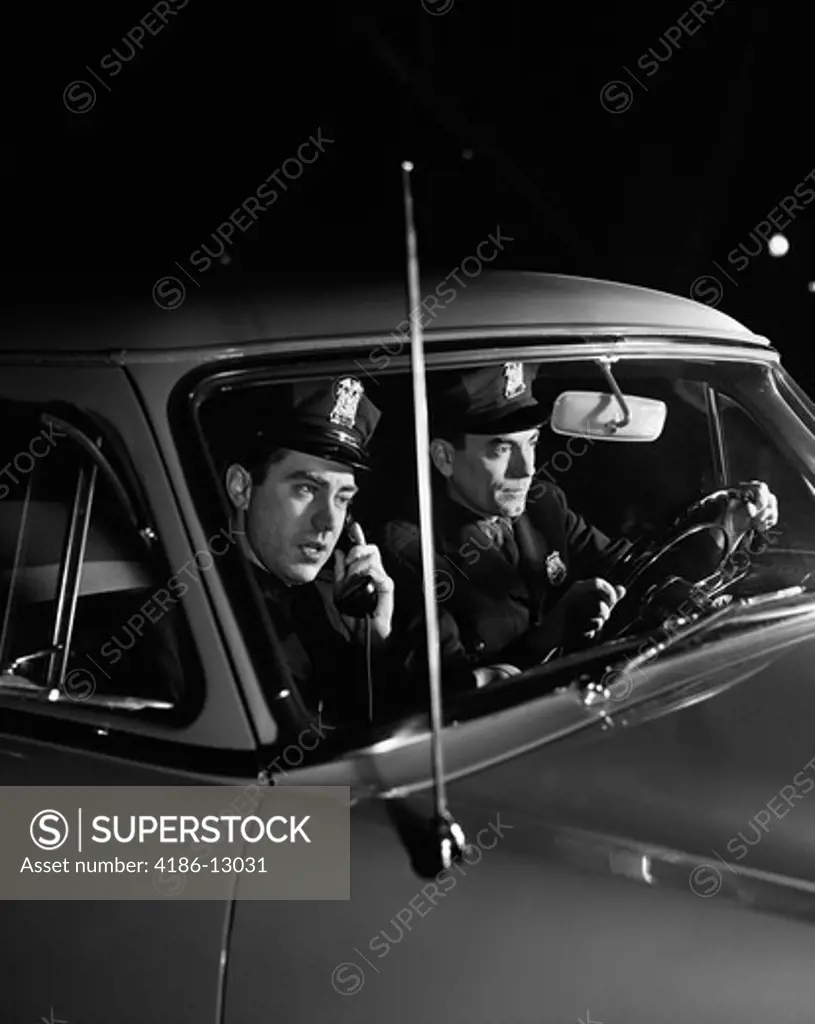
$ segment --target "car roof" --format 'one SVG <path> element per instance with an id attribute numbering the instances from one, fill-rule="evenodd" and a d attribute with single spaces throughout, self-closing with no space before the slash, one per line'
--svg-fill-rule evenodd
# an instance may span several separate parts
<path id="1" fill-rule="evenodd" d="M 19 308 L 6 313 L 0 336 L 0 352 L 116 353 L 218 348 L 276 341 L 367 336 L 385 338 L 400 327 L 406 331 L 408 310 L 405 282 L 349 281 L 334 277 L 329 282 L 244 279 L 226 296 L 216 281 L 184 282 L 186 296 L 177 308 L 161 309 L 147 293 L 141 299 L 86 306 Z M 457 269 L 455 278 L 451 273 L 423 275 L 421 294 L 428 313 L 422 322 L 427 343 L 451 332 L 527 332 L 539 329 L 543 336 L 645 336 L 661 338 L 709 338 L 732 343 L 769 346 L 769 342 L 720 311 L 689 299 L 632 285 L 546 273 L 486 270 L 471 279 Z M 166 295 L 178 288 L 181 277 L 164 286 Z"/>

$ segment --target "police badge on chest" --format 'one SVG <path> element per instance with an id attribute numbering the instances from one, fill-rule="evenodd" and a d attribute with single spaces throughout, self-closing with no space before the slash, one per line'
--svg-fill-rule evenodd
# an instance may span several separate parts
<path id="1" fill-rule="evenodd" d="M 567 574 L 567 568 L 560 555 L 559 551 L 555 550 L 546 557 L 545 566 L 548 580 L 551 585 L 558 586 L 562 584 L 566 578 Z"/>

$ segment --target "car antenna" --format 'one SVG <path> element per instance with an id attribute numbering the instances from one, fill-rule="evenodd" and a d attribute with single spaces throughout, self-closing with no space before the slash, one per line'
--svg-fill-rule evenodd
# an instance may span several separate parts
<path id="1" fill-rule="evenodd" d="M 443 868 L 449 867 L 455 859 L 460 858 L 467 843 L 463 830 L 450 813 L 447 802 L 443 757 L 443 729 L 439 625 L 434 583 L 435 571 L 427 394 L 422 328 L 417 317 L 411 315 L 420 305 L 420 284 L 417 239 L 414 219 L 411 183 L 412 162 L 404 161 L 401 166 L 405 217 L 409 306 L 408 319 L 411 325 L 411 359 L 419 507 L 419 518 L 429 677 L 431 729 L 431 750 L 435 813 L 431 825 L 431 838 Z"/>

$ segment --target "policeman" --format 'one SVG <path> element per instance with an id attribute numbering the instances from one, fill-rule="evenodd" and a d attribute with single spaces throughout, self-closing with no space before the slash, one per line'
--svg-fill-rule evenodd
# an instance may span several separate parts
<path id="1" fill-rule="evenodd" d="M 337 546 L 349 521 L 349 508 L 357 491 L 356 472 L 368 469 L 367 447 L 381 415 L 356 378 L 342 377 L 330 384 L 303 383 L 275 388 L 274 405 L 255 434 L 244 459 L 227 466 L 225 482 L 243 549 L 253 568 L 288 666 L 307 710 L 326 711 L 326 717 L 350 721 L 360 716 L 371 702 L 366 686 L 365 643 L 369 638 L 375 654 L 390 636 L 394 602 L 394 583 L 384 570 L 377 546 L 367 543 L 357 523 L 345 533 L 351 546 L 344 552 Z M 363 620 L 343 616 L 337 608 L 337 593 L 365 575 L 370 578 L 374 595 L 368 638 Z"/>
<path id="2" fill-rule="evenodd" d="M 532 493 L 536 446 L 546 415 L 531 393 L 536 369 L 518 362 L 440 376 L 430 392 L 431 460 L 435 467 L 434 524 L 436 555 L 434 587 L 439 609 L 444 676 L 466 686 L 474 678 L 478 686 L 515 673 L 551 657 L 562 645 L 596 637 L 625 591 L 605 578 L 632 546 L 625 540 L 612 541 L 569 508 L 563 490 L 539 478 Z M 416 524 L 403 519 L 388 522 L 384 535 L 385 559 L 400 588 L 400 613 L 396 633 L 405 632 L 413 637 L 414 653 L 422 650 L 423 621 L 419 532 Z M 759 506 L 733 512 L 734 531 L 739 539 L 752 524 L 765 529 L 777 522 L 777 503 L 764 484 Z"/>

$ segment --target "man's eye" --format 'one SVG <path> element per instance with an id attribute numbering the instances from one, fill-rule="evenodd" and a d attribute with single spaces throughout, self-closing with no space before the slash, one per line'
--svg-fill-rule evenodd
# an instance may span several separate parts
<path id="1" fill-rule="evenodd" d="M 316 489 L 314 485 L 305 483 L 297 484 L 294 489 L 297 496 L 301 497 L 312 496 L 316 493 Z"/>
<path id="2" fill-rule="evenodd" d="M 340 495 L 337 499 L 337 503 L 343 508 L 348 509 L 352 506 L 353 500 L 353 496 L 345 495 Z"/>
<path id="3" fill-rule="evenodd" d="M 502 444 L 494 447 L 493 452 L 494 457 L 498 457 L 510 454 L 511 446 L 507 444 Z"/>

